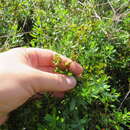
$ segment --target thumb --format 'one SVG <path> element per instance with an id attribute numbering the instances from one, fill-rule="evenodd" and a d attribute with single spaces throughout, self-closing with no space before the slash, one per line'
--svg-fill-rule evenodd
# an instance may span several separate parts
<path id="1" fill-rule="evenodd" d="M 31 87 L 32 87 L 34 91 L 38 92 L 47 91 L 51 91 L 55 92 L 54 91 L 58 92 L 58 91 L 60 92 L 69 90 L 75 87 L 76 83 L 76 82 L 75 78 L 71 76 L 72 77 L 69 77 L 65 75 L 59 74 L 55 74 L 42 71 L 36 69 L 32 69 L 32 72 L 30 77 L 31 81 Z"/>

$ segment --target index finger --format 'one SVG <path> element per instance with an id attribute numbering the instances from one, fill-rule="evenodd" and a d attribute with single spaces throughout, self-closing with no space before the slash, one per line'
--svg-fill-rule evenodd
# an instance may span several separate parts
<path id="1" fill-rule="evenodd" d="M 71 72 L 77 76 L 80 76 L 82 74 L 83 70 L 82 66 L 78 63 L 76 61 L 72 61 L 72 60 L 62 55 L 60 55 L 61 61 L 58 66 L 59 67 L 64 70 L 65 69 L 69 70 Z"/>
<path id="2" fill-rule="evenodd" d="M 68 58 L 53 51 L 47 49 L 33 48 L 25 48 L 27 49 L 26 52 L 27 52 L 26 54 L 28 55 L 30 60 L 32 64 L 35 64 L 35 67 L 46 67 L 44 66 L 48 67 L 47 66 L 55 67 L 57 66 L 64 70 L 65 69 L 69 70 L 69 71 L 78 76 L 82 74 L 83 70 L 82 66 L 76 62 L 71 60 L 71 59 Z M 59 56 L 56 58 L 59 58 L 60 62 L 57 64 L 55 64 L 55 60 L 58 60 L 54 58 L 57 56 Z"/>

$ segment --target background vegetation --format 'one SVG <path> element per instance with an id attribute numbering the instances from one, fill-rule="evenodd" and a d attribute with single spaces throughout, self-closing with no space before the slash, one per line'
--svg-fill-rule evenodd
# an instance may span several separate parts
<path id="1" fill-rule="evenodd" d="M 0 127 L 0 130 L 96 130 L 125 130 L 130 128 L 130 95 L 129 97 L 130 89 L 130 40 L 129 36 L 130 30 L 130 8 L 129 0 L 0 0 L 0 52 L 5 51 L 11 48 L 18 47 L 38 47 L 51 49 L 69 57 L 78 62 L 84 67 L 84 72 L 82 76 L 78 81 L 76 88 L 69 93 L 62 99 L 55 98 L 48 94 L 46 94 L 39 100 L 31 101 L 12 113 L 7 123 Z"/>

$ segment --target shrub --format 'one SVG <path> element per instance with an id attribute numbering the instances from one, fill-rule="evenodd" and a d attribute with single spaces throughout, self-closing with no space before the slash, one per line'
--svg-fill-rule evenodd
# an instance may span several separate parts
<path id="1" fill-rule="evenodd" d="M 23 105 L 23 106 L 11 113 L 10 118 L 6 124 L 0 127 L 1 130 L 68 130 L 84 130 L 88 129 L 92 130 L 97 129 L 107 129 L 105 130 L 117 129 L 117 130 L 130 128 L 129 124 L 130 122 L 130 99 L 129 95 L 130 91 L 130 41 L 129 37 L 130 25 L 129 2 L 126 0 L 113 1 L 113 0 L 54 0 L 55 1 L 47 0 L 16 0 L 12 1 L 0 0 L 0 42 L 1 52 L 15 47 L 37 47 L 50 49 L 67 56 L 78 62 L 83 66 L 84 70 L 82 77 L 77 79 L 78 83 L 75 89 L 66 94 L 64 98 L 60 99 L 53 97 L 47 93 L 39 100 L 31 101 Z M 67 74 L 70 72 L 61 72 Z"/>

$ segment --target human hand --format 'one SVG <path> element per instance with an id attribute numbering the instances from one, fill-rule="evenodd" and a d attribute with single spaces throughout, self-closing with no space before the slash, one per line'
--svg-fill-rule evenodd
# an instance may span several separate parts
<path id="1" fill-rule="evenodd" d="M 0 124 L 4 123 L 4 122 L 7 118 L 9 113 L 14 110 L 16 109 L 23 104 L 31 97 L 36 94 L 40 92 L 53 92 L 55 96 L 63 96 L 65 92 L 71 89 L 76 85 L 76 81 L 73 77 L 69 77 L 65 75 L 56 73 L 54 71 L 56 66 L 54 65 L 53 60 L 54 57 L 57 53 L 50 50 L 35 48 L 17 48 L 13 49 L 10 49 L 12 50 L 0 54 Z M 60 55 L 61 61 L 60 65 L 58 66 L 62 69 L 66 69 L 65 62 L 70 63 L 69 67 L 67 67 L 67 69 L 77 76 L 81 75 L 83 68 L 77 63 L 72 61 L 72 60 Z"/>

